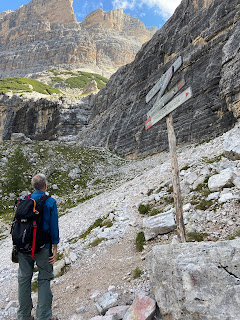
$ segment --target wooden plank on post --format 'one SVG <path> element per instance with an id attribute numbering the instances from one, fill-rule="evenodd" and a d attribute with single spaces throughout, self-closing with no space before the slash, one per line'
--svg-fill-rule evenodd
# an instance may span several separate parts
<path id="1" fill-rule="evenodd" d="M 175 72 L 180 68 L 183 62 L 182 58 L 180 55 L 177 59 L 171 66 L 162 76 L 154 86 L 148 93 L 146 97 L 146 102 L 148 103 L 156 94 L 161 88 L 163 84 L 167 77 L 169 77 L 169 76 L 172 71 Z"/>
<path id="2" fill-rule="evenodd" d="M 165 106 L 174 96 L 184 85 L 185 84 L 185 80 L 184 77 L 183 77 L 178 80 L 178 81 L 170 90 L 161 97 L 161 99 L 157 99 L 155 103 L 152 108 L 148 111 L 147 116 L 147 118 L 151 117 L 151 114 L 156 114 L 154 113 L 160 112 L 161 108 Z"/>
<path id="3" fill-rule="evenodd" d="M 184 222 L 183 217 L 183 213 L 181 195 L 180 184 L 179 171 L 176 150 L 176 138 L 174 130 L 172 115 L 171 112 L 167 117 L 166 121 L 167 123 L 168 134 L 169 146 L 171 157 L 172 172 L 173 188 L 176 215 L 177 233 L 179 242 L 186 242 L 186 236 Z"/>
<path id="4" fill-rule="evenodd" d="M 147 130 L 156 123 L 160 120 L 162 119 L 178 107 L 184 103 L 192 97 L 192 91 L 191 87 L 189 87 L 180 94 L 173 99 L 166 105 L 162 108 L 161 109 L 157 108 L 152 109 L 147 113 L 148 118 L 145 122 L 145 129 Z"/>

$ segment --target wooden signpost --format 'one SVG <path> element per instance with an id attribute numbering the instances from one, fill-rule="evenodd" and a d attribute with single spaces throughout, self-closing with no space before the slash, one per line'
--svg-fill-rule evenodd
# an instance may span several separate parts
<path id="1" fill-rule="evenodd" d="M 179 171 L 176 150 L 176 137 L 174 132 L 174 128 L 172 116 L 171 112 L 181 105 L 185 102 L 192 97 L 192 91 L 191 87 L 188 88 L 174 98 L 175 94 L 184 86 L 185 82 L 184 78 L 181 78 L 168 92 L 164 94 L 165 91 L 175 72 L 181 67 L 182 63 L 182 57 L 180 56 L 164 74 L 151 90 L 149 92 L 146 97 L 147 104 L 158 92 L 157 100 L 147 114 L 147 119 L 145 122 L 145 129 L 147 130 L 156 123 L 160 120 L 167 116 L 166 123 L 167 121 L 169 148 L 171 156 L 172 173 L 173 189 L 176 214 L 177 233 L 179 242 L 185 242 L 186 240 L 185 228 L 183 219 L 183 215 L 181 195 L 179 173 Z"/>

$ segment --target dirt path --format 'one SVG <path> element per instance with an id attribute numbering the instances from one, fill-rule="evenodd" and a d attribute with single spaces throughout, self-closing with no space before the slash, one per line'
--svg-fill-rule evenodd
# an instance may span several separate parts
<path id="1" fill-rule="evenodd" d="M 133 279 L 132 271 L 137 267 L 144 271 L 146 262 L 142 260 L 142 254 L 136 251 L 135 244 L 136 231 L 133 231 L 109 248 L 104 247 L 104 245 L 92 250 L 92 255 L 79 260 L 72 266 L 70 270 L 54 283 L 53 287 L 54 301 L 53 309 L 54 313 L 62 320 L 70 319 L 77 309 L 82 306 L 86 306 L 86 311 L 78 315 L 78 319 L 89 319 L 97 314 L 97 310 L 94 305 L 95 301 L 90 297 L 99 293 L 98 298 L 108 291 L 109 286 L 116 286 L 116 291 L 120 297 L 119 304 L 123 304 L 130 303 L 133 295 L 139 286 L 140 292 L 144 287 L 144 283 L 147 288 L 147 282 L 144 276 L 140 279 Z"/>

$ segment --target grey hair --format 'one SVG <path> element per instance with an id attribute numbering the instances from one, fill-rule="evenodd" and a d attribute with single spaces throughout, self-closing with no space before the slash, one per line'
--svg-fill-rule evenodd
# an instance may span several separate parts
<path id="1" fill-rule="evenodd" d="M 40 173 L 37 174 L 33 177 L 31 182 L 34 189 L 37 190 L 42 190 L 47 182 L 47 179 L 45 175 Z"/>

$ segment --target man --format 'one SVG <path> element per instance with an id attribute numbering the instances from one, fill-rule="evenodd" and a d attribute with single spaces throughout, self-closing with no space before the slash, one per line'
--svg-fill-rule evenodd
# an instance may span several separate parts
<path id="1" fill-rule="evenodd" d="M 37 318 L 39 320 L 53 320 L 52 311 L 52 294 L 50 286 L 50 280 L 53 279 L 53 265 L 57 258 L 57 246 L 59 242 L 58 214 L 56 202 L 51 196 L 45 202 L 43 209 L 43 225 L 42 227 L 43 231 L 49 231 L 52 244 L 47 244 L 37 253 L 33 257 L 29 254 L 19 252 L 18 255 L 19 262 L 18 279 L 18 298 L 19 302 L 18 315 L 18 320 L 30 320 L 34 318 L 31 315 L 31 311 L 33 307 L 31 295 L 31 283 L 35 261 L 37 265 L 39 273 L 38 278 L 38 300 L 36 312 Z M 47 188 L 47 181 L 45 175 L 39 173 L 32 178 L 32 185 L 35 190 L 31 196 L 32 199 L 37 200 L 44 195 Z M 53 244 L 53 252 L 52 250 L 52 246 Z"/>

